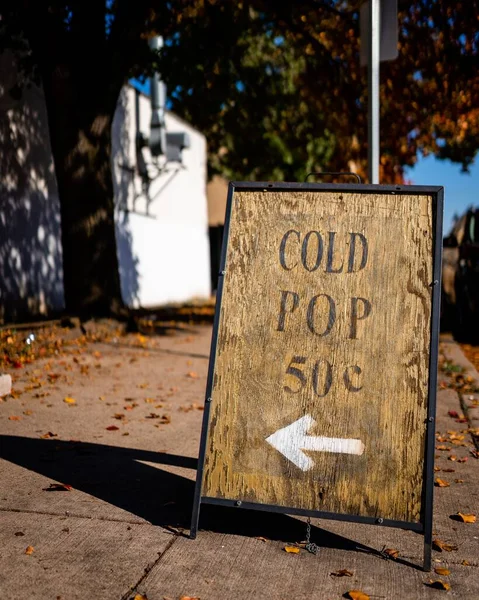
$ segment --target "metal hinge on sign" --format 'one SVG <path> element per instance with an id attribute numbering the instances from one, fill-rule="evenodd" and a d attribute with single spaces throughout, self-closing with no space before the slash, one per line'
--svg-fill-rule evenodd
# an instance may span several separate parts
<path id="1" fill-rule="evenodd" d="M 321 548 L 314 543 L 310 541 L 311 533 L 311 518 L 309 517 L 308 516 L 307 525 L 306 542 L 305 549 L 309 552 L 315 555 L 319 553 L 320 549 Z"/>

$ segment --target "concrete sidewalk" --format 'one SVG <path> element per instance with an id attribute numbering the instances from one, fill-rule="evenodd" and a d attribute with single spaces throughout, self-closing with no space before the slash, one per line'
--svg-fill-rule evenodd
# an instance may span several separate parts
<path id="1" fill-rule="evenodd" d="M 435 488 L 434 537 L 458 549 L 433 553 L 433 568 L 444 567 L 450 570 L 448 577 L 425 573 L 413 565 L 422 565 L 423 537 L 408 531 L 313 519 L 312 540 L 321 547 L 320 555 L 285 553 L 284 544 L 303 541 L 306 531 L 304 519 L 268 513 L 203 507 L 198 538 L 193 541 L 184 536 L 189 531 L 211 332 L 210 326 L 191 326 L 171 336 L 144 337 L 132 334 L 90 344 L 80 337 L 64 352 L 12 371 L 14 395 L 0 401 L 0 588 L 2 600 L 34 598 L 57 600 L 96 598 L 103 600 L 128 600 L 138 594 L 151 600 L 177 600 L 183 596 L 207 600 L 232 599 L 307 600 L 339 599 L 349 590 L 361 590 L 372 598 L 432 599 L 446 595 L 470 600 L 479 598 L 479 523 L 461 523 L 449 518 L 459 512 L 479 515 L 479 461 L 473 455 L 473 439 L 467 429 L 479 427 L 479 416 L 474 394 L 465 394 L 463 407 L 456 389 L 447 387 L 458 369 L 450 365 L 464 365 L 479 387 L 479 376 L 450 338 L 440 343 L 443 360 L 438 397 L 437 443 L 437 476 L 451 485 Z M 399 550 L 399 561 L 385 560 L 377 552 L 385 547 Z M 448 592 L 425 586 L 429 580 L 443 580 L 451 586 Z M 468 405 L 470 423 L 457 422 Z M 334 577 L 342 568 L 352 572 L 352 576 Z M 67 489 L 55 489 L 51 484 L 67 484 Z"/>

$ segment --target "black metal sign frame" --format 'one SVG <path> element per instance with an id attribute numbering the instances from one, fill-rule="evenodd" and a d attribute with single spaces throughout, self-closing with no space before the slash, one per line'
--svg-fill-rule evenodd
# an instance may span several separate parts
<path id="1" fill-rule="evenodd" d="M 392 527 L 415 531 L 424 535 L 424 556 L 423 567 L 424 571 L 431 571 L 434 469 L 435 423 L 440 311 L 444 188 L 439 186 L 416 186 L 348 184 L 286 183 L 254 182 L 231 182 L 229 185 L 216 305 L 207 382 L 205 404 L 200 445 L 190 536 L 194 540 L 198 530 L 201 503 L 289 514 Z M 233 198 L 235 191 L 314 191 L 354 193 L 358 194 L 425 195 L 431 196 L 433 200 L 433 259 L 432 306 L 430 328 L 430 347 L 427 416 L 425 443 L 422 513 L 419 523 L 303 509 L 274 505 L 245 502 L 240 499 L 224 499 L 202 496 L 203 474 L 210 415 L 213 381 L 224 278 Z"/>

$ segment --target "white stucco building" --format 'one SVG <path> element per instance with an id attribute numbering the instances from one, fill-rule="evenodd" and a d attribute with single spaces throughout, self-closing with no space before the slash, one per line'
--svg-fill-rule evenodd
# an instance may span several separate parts
<path id="1" fill-rule="evenodd" d="M 190 146 L 181 151 L 181 162 L 175 160 L 167 161 L 165 156 L 153 157 L 147 147 L 137 148 L 138 135 L 146 139 L 150 133 L 151 106 L 149 98 L 129 85 L 123 89 L 113 124 L 113 165 L 116 207 L 117 241 L 122 291 L 125 302 L 132 307 L 149 307 L 207 297 L 211 294 L 206 186 L 207 170 L 207 150 L 205 136 L 171 113 L 166 113 L 166 133 L 185 133 Z"/>

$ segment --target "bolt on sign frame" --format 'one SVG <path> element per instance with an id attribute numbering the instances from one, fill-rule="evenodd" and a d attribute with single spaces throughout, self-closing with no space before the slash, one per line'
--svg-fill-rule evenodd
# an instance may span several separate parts
<path id="1" fill-rule="evenodd" d="M 201 503 L 212 504 L 388 526 L 416 531 L 424 535 L 424 570 L 431 569 L 435 400 L 436 396 L 441 280 L 443 187 L 340 184 L 232 182 L 229 187 L 224 236 L 190 537 L 196 538 Z"/>

